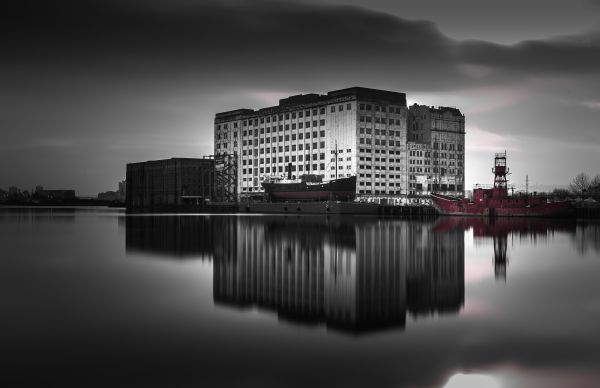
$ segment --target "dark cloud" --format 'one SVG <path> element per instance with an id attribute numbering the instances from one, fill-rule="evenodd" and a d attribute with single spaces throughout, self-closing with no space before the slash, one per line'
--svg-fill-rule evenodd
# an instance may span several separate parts
<path id="1" fill-rule="evenodd" d="M 17 38 L 7 41 L 8 57 L 19 63 L 41 60 L 51 64 L 97 68 L 116 67 L 121 71 L 132 66 L 137 67 L 142 63 L 145 69 L 198 71 L 198 66 L 206 72 L 257 74 L 283 74 L 287 78 L 293 70 L 302 74 L 330 71 L 333 67 L 356 73 L 367 68 L 380 70 L 405 69 L 418 63 L 420 67 L 439 70 L 445 67 L 452 48 L 451 42 L 439 32 L 431 22 L 402 20 L 392 16 L 353 7 L 284 4 L 265 1 L 220 3 L 204 2 L 156 7 L 107 5 L 62 2 L 62 6 L 46 6 L 30 9 L 26 18 L 18 18 L 8 14 L 5 27 L 10 29 Z"/>
<path id="2" fill-rule="evenodd" d="M 252 97 L 254 93 L 294 93 L 321 92 L 357 85 L 408 92 L 409 100 L 420 93 L 447 93 L 441 104 L 456 106 L 464 89 L 526 84 L 531 78 L 558 77 L 567 80 L 560 85 L 537 85 L 526 92 L 566 97 L 571 105 L 584 110 L 586 129 L 566 131 L 555 127 L 546 133 L 578 140 L 577 132 L 589 133 L 598 111 L 592 86 L 600 83 L 595 70 L 600 63 L 600 38 L 597 32 L 504 45 L 483 41 L 450 39 L 433 22 L 407 19 L 354 6 L 270 1 L 85 1 L 64 0 L 48 2 L 13 2 L 0 13 L 0 42 L 4 50 L 0 65 L 0 101 L 7 110 L 1 122 L 11 140 L 3 145 L 0 162 L 22 158 L 23 149 L 33 149 L 36 157 L 63 161 L 60 170 L 71 160 L 69 147 L 94 157 L 96 163 L 106 157 L 116 181 L 122 174 L 122 165 L 133 158 L 147 159 L 177 155 L 194 156 L 210 153 L 211 122 L 215 112 L 244 106 L 255 108 L 277 101 L 273 96 L 268 102 Z M 498 121 L 495 116 L 477 117 L 463 104 L 469 122 L 490 131 Z M 559 113 L 564 122 L 577 116 L 578 109 Z M 13 174 L 0 175 L 0 185 L 10 184 Z M 197 150 L 191 145 L 203 142 L 203 149 Z M 507 132 L 520 133 L 520 129 L 508 128 Z M 163 139 L 172 135 L 172 145 Z M 512 107 L 505 103 L 505 115 Z M 520 121 L 536 122 L 531 117 Z M 185 106 L 185 115 L 178 107 Z"/>
<path id="3" fill-rule="evenodd" d="M 536 75 L 540 72 L 562 74 L 576 74 L 582 72 L 595 73 L 600 65 L 600 33 L 596 32 L 591 33 L 537 41 L 525 41 L 515 45 L 507 46 L 479 41 L 467 41 L 459 44 L 459 50 L 458 61 L 465 63 L 482 65 L 512 71 L 532 73 Z"/>
<path id="4" fill-rule="evenodd" d="M 38 60 L 76 65 L 75 61 L 88 65 L 136 65 L 192 68 L 201 65 L 204 70 L 269 71 L 283 68 L 311 72 L 316 68 L 339 66 L 356 71 L 363 68 L 407 71 L 417 63 L 420 69 L 442 71 L 444 76 L 455 74 L 454 66 L 462 63 L 483 65 L 507 70 L 568 72 L 591 71 L 600 65 L 600 34 L 594 33 L 577 35 L 564 38 L 524 42 L 514 45 L 502 45 L 481 41 L 455 41 L 442 34 L 432 22 L 409 20 L 356 7 L 272 2 L 268 1 L 198 2 L 94 2 L 58 1 L 26 6 L 3 14 L 3 29 L 11 34 L 4 34 L 7 57 L 18 62 Z"/>

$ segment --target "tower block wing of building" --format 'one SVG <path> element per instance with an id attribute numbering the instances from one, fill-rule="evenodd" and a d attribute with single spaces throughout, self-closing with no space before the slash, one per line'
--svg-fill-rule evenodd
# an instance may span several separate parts
<path id="1" fill-rule="evenodd" d="M 324 181 L 353 176 L 357 176 L 356 193 L 359 200 L 399 199 L 410 194 L 407 151 L 409 113 L 405 93 L 354 87 L 329 92 L 325 95 L 315 94 L 297 95 L 282 99 L 277 106 L 257 110 L 239 109 L 216 114 L 214 125 L 214 155 L 238 155 L 237 190 L 240 197 L 263 196 L 262 182 L 286 178 L 289 170 L 293 179 L 306 174 L 322 175 Z"/>
<path id="2" fill-rule="evenodd" d="M 418 198 L 436 192 L 448 195 L 460 196 L 464 195 L 465 157 L 465 117 L 459 109 L 448 107 L 432 107 L 414 104 L 409 108 L 408 123 L 408 138 L 407 147 L 409 187 L 409 196 Z"/>

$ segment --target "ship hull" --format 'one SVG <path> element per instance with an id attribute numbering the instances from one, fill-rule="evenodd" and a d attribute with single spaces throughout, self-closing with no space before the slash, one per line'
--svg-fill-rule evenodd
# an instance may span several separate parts
<path id="1" fill-rule="evenodd" d="M 501 217 L 564 217 L 573 216 L 575 209 L 569 202 L 548 202 L 529 204 L 523 204 L 523 201 L 513 200 L 506 198 L 502 200 L 491 203 L 476 203 L 432 193 L 431 197 L 433 205 L 441 215 L 464 216 Z"/>
<path id="2" fill-rule="evenodd" d="M 356 186 L 356 177 L 348 177 L 324 183 L 316 184 L 306 184 L 306 182 L 292 183 L 261 183 L 269 197 L 273 201 L 324 201 L 329 200 L 350 201 L 355 198 Z"/>

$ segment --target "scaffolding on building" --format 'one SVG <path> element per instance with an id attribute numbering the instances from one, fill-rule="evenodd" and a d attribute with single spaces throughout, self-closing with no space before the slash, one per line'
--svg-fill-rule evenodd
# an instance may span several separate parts
<path id="1" fill-rule="evenodd" d="M 236 152 L 231 154 L 220 154 L 206 156 L 210 158 L 214 159 L 215 168 L 214 173 L 213 196 L 213 201 L 220 202 L 238 202 L 238 156 Z"/>

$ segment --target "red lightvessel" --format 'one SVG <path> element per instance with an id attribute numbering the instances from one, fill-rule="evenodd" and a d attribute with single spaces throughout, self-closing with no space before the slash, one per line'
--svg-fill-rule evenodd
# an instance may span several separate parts
<path id="1" fill-rule="evenodd" d="M 431 194 L 433 206 L 443 215 L 479 216 L 498 217 L 554 217 L 569 216 L 573 214 L 575 209 L 571 203 L 565 201 L 553 202 L 547 196 L 541 195 L 520 194 L 512 196 L 508 195 L 507 176 L 509 171 L 506 165 L 506 153 L 495 153 L 495 165 L 492 170 L 495 176 L 493 188 L 475 187 L 473 191 L 473 200 L 466 198 L 456 198 L 435 193 Z"/>

